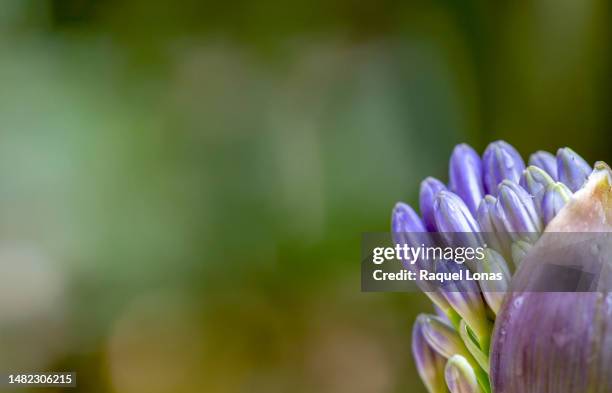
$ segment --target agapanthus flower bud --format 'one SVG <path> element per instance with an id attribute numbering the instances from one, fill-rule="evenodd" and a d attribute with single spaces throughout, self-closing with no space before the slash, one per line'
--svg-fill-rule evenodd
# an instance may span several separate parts
<path id="1" fill-rule="evenodd" d="M 434 214 L 434 204 L 435 198 L 439 192 L 446 189 L 445 185 L 440 181 L 432 177 L 429 177 L 422 181 L 420 188 L 419 198 L 421 215 L 422 215 L 423 221 L 427 230 L 432 232 L 436 230 Z"/>
<path id="2" fill-rule="evenodd" d="M 474 214 L 484 194 L 482 175 L 482 166 L 480 156 L 471 147 L 466 144 L 460 144 L 455 147 L 451 156 L 449 166 L 449 177 L 451 190 L 461 197 L 470 211 Z"/>
<path id="3" fill-rule="evenodd" d="M 480 386 L 484 387 L 484 390 L 490 391 L 490 386 L 486 372 L 481 369 L 477 362 L 467 349 L 461 338 L 451 326 L 446 324 L 438 317 L 422 314 L 417 319 L 417 323 L 423 325 L 423 335 L 428 345 L 432 348 L 440 355 L 447 359 L 457 355 L 462 356 L 471 367 Z"/>
<path id="4" fill-rule="evenodd" d="M 542 169 L 548 173 L 554 180 L 557 180 L 557 166 L 556 157 L 552 154 L 546 151 L 538 151 L 531 155 L 529 159 L 529 165 L 538 167 Z"/>
<path id="5" fill-rule="evenodd" d="M 506 230 L 514 241 L 523 239 L 526 235 L 530 239 L 535 240 L 532 236 L 542 231 L 542 223 L 540 217 L 537 212 L 533 199 L 521 186 L 512 181 L 504 180 L 499 187 L 499 197 L 496 205 L 496 209 L 503 223 Z"/>
<path id="6" fill-rule="evenodd" d="M 428 245 L 432 244 L 432 240 L 422 221 L 416 212 L 408 205 L 400 202 L 399 202 L 395 206 L 392 213 L 392 233 L 394 244 L 407 245 L 411 247 L 417 247 L 423 244 Z M 416 261 L 414 264 L 404 261 L 407 268 L 412 269 L 420 267 L 420 261 Z"/>
<path id="7" fill-rule="evenodd" d="M 431 348 L 425 339 L 423 332 L 424 318 L 418 318 L 413 327 L 412 338 L 412 351 L 417 370 L 429 393 L 446 393 L 444 372 L 446 361 L 444 357 Z"/>
<path id="8" fill-rule="evenodd" d="M 477 212 L 477 221 L 481 229 L 485 241 L 488 246 L 502 253 L 502 255 L 510 255 L 510 249 L 512 241 L 503 224 L 503 221 L 497 212 L 495 206 L 497 202 L 497 199 L 490 195 L 486 195 L 481 202 L 481 203 Z"/>
<path id="9" fill-rule="evenodd" d="M 399 201 L 393 209 L 391 222 L 392 230 L 396 243 L 404 242 L 410 245 L 419 245 L 424 242 L 431 243 L 431 241 L 427 230 L 418 214 L 408 205 Z M 412 238 L 406 238 L 406 236 L 415 236 Z"/>
<path id="10" fill-rule="evenodd" d="M 483 155 L 483 177 L 486 193 L 496 196 L 498 192 L 498 185 L 504 180 L 510 180 L 518 183 L 521 175 L 525 168 L 524 161 L 516 150 L 510 145 L 503 141 L 498 141 L 490 144 L 485 151 Z"/>
<path id="11" fill-rule="evenodd" d="M 449 389 L 451 393 L 481 393 L 482 391 L 478 383 L 476 374 L 467 360 L 463 357 L 459 355 L 455 355 L 449 359 L 445 369 L 445 378 Z"/>
<path id="12" fill-rule="evenodd" d="M 448 191 L 441 191 L 436 197 L 434 205 L 434 215 L 438 231 L 443 232 L 479 232 L 480 228 L 478 224 L 467 207 L 463 200 L 453 193 Z"/>
<path id="13" fill-rule="evenodd" d="M 481 295 L 480 289 L 474 281 L 466 280 L 459 280 L 457 281 L 449 281 L 440 286 L 440 290 L 446 300 L 456 312 L 469 326 L 474 333 L 475 337 L 480 347 L 488 350 L 490 342 L 490 336 L 492 329 L 492 325 L 487 316 L 486 306 Z M 439 271 L 454 273 L 462 270 L 466 271 L 466 268 L 451 261 L 443 261 L 439 266 Z"/>
<path id="14" fill-rule="evenodd" d="M 395 205 L 392 214 L 392 232 L 394 244 L 407 245 L 411 247 L 418 247 L 422 245 L 428 245 L 432 244 L 431 238 L 419 216 L 409 205 L 400 202 Z M 428 281 L 417 281 L 419 287 L 448 317 L 452 321 L 458 321 L 458 315 L 435 285 Z M 413 264 L 407 261 L 403 261 L 405 266 L 408 270 L 415 271 L 419 269 L 429 269 L 431 266 L 423 266 L 419 259 Z"/>
<path id="15" fill-rule="evenodd" d="M 478 265 L 480 273 L 487 273 L 500 274 L 502 278 L 501 280 L 481 280 L 480 285 L 483 291 L 483 295 L 488 305 L 495 314 L 497 314 L 500 308 L 509 286 L 510 279 L 511 277 L 509 268 L 504 258 L 499 253 L 492 249 L 488 248 L 484 250 L 485 257 Z"/>
<path id="16" fill-rule="evenodd" d="M 437 196 L 434 203 L 434 216 L 437 230 L 446 245 L 453 246 L 467 246 L 478 247 L 484 243 L 480 234 L 480 228 L 478 224 L 462 199 L 455 194 L 449 191 L 440 191 Z"/>
<path id="17" fill-rule="evenodd" d="M 572 196 L 572 193 L 570 189 L 562 183 L 557 182 L 548 186 L 543 198 L 541 208 L 544 224 L 547 225 L 562 209 Z"/>
<path id="18" fill-rule="evenodd" d="M 439 318 L 432 315 L 422 314 L 417 317 L 417 323 L 422 325 L 424 338 L 430 347 L 445 358 L 449 358 L 456 354 L 460 354 L 470 360 L 471 364 L 476 364 L 475 360 L 468 351 L 460 337 L 453 327 L 447 324 Z"/>
<path id="19" fill-rule="evenodd" d="M 540 168 L 535 166 L 530 166 L 526 168 L 521 177 L 520 184 L 530 195 L 534 197 L 534 203 L 537 211 L 541 213 L 540 205 L 548 186 L 554 183 L 553 178 L 546 172 Z"/>
<path id="20" fill-rule="evenodd" d="M 571 149 L 566 147 L 558 150 L 557 155 L 557 164 L 558 180 L 567 185 L 570 190 L 574 192 L 581 188 L 590 174 L 592 170 L 591 166 L 581 157 Z"/>

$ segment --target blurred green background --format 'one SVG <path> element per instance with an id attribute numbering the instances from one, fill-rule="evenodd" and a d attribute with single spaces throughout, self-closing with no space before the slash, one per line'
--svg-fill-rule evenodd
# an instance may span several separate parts
<path id="1" fill-rule="evenodd" d="M 296 0 L 288 3 L 275 0 L 222 2 L 161 0 L 4 0 L 0 10 L 0 371 L 74 370 L 78 375 L 78 388 L 70 391 L 131 393 L 424 392 L 410 357 L 410 330 L 415 314 L 431 310 L 422 295 L 360 293 L 359 262 L 361 232 L 387 231 L 391 206 L 400 199 L 415 204 L 420 180 L 429 174 L 445 180 L 449 154 L 455 144 L 467 141 L 481 152 L 488 142 L 502 138 L 515 145 L 526 158 L 534 150 L 571 146 L 589 160 L 612 160 L 612 82 L 610 4 L 602 0 L 476 1 L 402 1 Z"/>

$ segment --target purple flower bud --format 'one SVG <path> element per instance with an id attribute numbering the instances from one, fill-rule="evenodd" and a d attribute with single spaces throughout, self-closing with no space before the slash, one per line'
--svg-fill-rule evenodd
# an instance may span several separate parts
<path id="1" fill-rule="evenodd" d="M 474 214 L 484 194 L 484 190 L 482 180 L 482 166 L 480 156 L 468 144 L 460 144 L 455 147 L 451 156 L 449 166 L 449 172 L 450 186 L 451 190 L 461 197 L 470 211 Z"/>
<path id="2" fill-rule="evenodd" d="M 432 240 L 430 236 L 417 213 L 408 205 L 399 201 L 395 206 L 392 212 L 392 234 L 394 244 L 407 245 L 410 247 L 419 247 L 422 245 L 432 245 Z M 419 260 L 412 264 L 408 261 L 404 261 L 405 267 L 411 270 L 420 267 Z"/>
<path id="3" fill-rule="evenodd" d="M 545 226 L 549 223 L 565 205 L 572 195 L 572 193 L 569 188 L 562 183 L 557 182 L 549 186 L 546 191 L 542 201 L 542 215 Z"/>
<path id="4" fill-rule="evenodd" d="M 483 177 L 486 193 L 497 196 L 498 186 L 503 180 L 510 180 L 518 183 L 521 175 L 525 167 L 524 162 L 519 153 L 510 145 L 503 141 L 498 141 L 490 144 L 485 151 L 483 155 Z"/>
<path id="5" fill-rule="evenodd" d="M 425 227 L 418 214 L 413 210 L 411 206 L 401 202 L 398 202 L 395 206 L 392 212 L 392 233 L 412 233 L 427 232 Z M 415 245 L 419 245 L 418 241 Z"/>
<path id="6" fill-rule="evenodd" d="M 392 217 L 391 221 L 392 225 L 392 233 L 394 244 L 407 245 L 410 247 L 418 247 L 423 244 L 428 245 L 432 244 L 430 236 L 417 213 L 408 205 L 399 201 L 395 206 L 392 212 Z M 404 261 L 404 265 L 409 269 L 414 268 L 408 261 Z M 418 266 L 418 261 L 414 264 Z"/>
<path id="7" fill-rule="evenodd" d="M 399 201 L 395 206 L 392 213 L 392 234 L 394 244 L 407 245 L 410 247 L 420 247 L 422 244 L 428 246 L 432 244 L 432 240 L 429 234 L 426 230 L 421 220 L 414 210 L 408 205 Z M 437 307 L 441 308 L 451 321 L 458 321 L 458 315 L 435 285 L 428 281 L 422 281 L 417 281 L 420 288 L 432 301 Z M 424 265 L 418 259 L 413 265 L 408 261 L 402 261 L 405 268 L 418 274 L 418 270 L 423 269 L 430 270 L 431 266 Z"/>
<path id="8" fill-rule="evenodd" d="M 399 201 L 395 206 L 392 213 L 392 234 L 394 244 L 407 245 L 410 247 L 419 247 L 423 245 L 428 246 L 433 244 L 431 238 L 419 216 L 410 206 Z M 422 268 L 419 259 L 415 262 L 411 263 L 404 261 L 405 267 L 409 269 Z"/>
<path id="9" fill-rule="evenodd" d="M 453 193 L 448 191 L 441 191 L 437 196 L 434 203 L 434 215 L 438 231 L 443 232 L 477 232 L 481 229 L 478 224 L 467 207 L 463 200 Z"/>
<path id="10" fill-rule="evenodd" d="M 460 355 L 455 355 L 448 360 L 445 370 L 445 379 L 448 387 L 451 393 L 481 393 L 482 391 L 479 385 L 476 374 L 473 368 L 465 358 Z"/>
<path id="11" fill-rule="evenodd" d="M 484 279 L 480 281 L 480 286 L 487 304 L 496 315 L 498 313 L 508 290 L 511 276 L 507 263 L 503 257 L 493 249 L 485 249 L 485 258 L 478 264 L 480 273 L 492 273 L 501 275 L 502 279 L 500 280 L 492 280 Z"/>
<path id="12" fill-rule="evenodd" d="M 444 371 L 446 359 L 431 348 L 425 339 L 423 332 L 423 318 L 418 318 L 413 327 L 412 338 L 412 351 L 417 370 L 429 393 L 442 393 L 446 392 L 445 386 Z"/>
<path id="13" fill-rule="evenodd" d="M 477 220 L 480 226 L 482 234 L 487 245 L 487 246 L 496 250 L 504 255 L 509 255 L 512 241 L 505 229 L 503 222 L 496 212 L 495 206 L 498 200 L 490 195 L 486 195 L 482 201 L 477 212 Z"/>
<path id="14" fill-rule="evenodd" d="M 543 170 L 534 166 L 530 166 L 526 168 L 521 177 L 520 184 L 525 190 L 535 198 L 536 211 L 540 212 L 540 205 L 548 186 L 554 183 L 554 180 Z"/>
<path id="15" fill-rule="evenodd" d="M 428 231 L 432 232 L 436 231 L 434 215 L 434 203 L 436 195 L 441 191 L 446 189 L 445 185 L 438 180 L 432 177 L 429 177 L 422 181 L 420 189 L 420 210 L 423 218 L 423 222 Z"/>
<path id="16" fill-rule="evenodd" d="M 475 372 L 481 386 L 486 386 L 487 391 L 489 389 L 487 376 L 467 349 L 461 338 L 455 330 L 437 317 L 423 314 L 416 319 L 418 323 L 422 324 L 423 328 L 423 335 L 427 343 L 439 354 L 446 358 L 452 358 L 453 356 L 460 355 L 465 359 Z"/>
<path id="17" fill-rule="evenodd" d="M 496 206 L 496 210 L 503 223 L 506 230 L 514 241 L 522 239 L 525 236 L 532 238 L 534 234 L 539 234 L 542 230 L 542 225 L 541 220 L 538 214 L 532 197 L 519 185 L 514 182 L 505 179 L 499 186 L 499 196 Z"/>
<path id="18" fill-rule="evenodd" d="M 439 354 L 445 358 L 448 358 L 456 354 L 459 354 L 467 358 L 472 359 L 472 358 L 457 332 L 452 327 L 436 316 L 430 315 L 422 314 L 417 317 L 417 323 L 422 326 L 423 335 L 427 343 Z"/>
<path id="19" fill-rule="evenodd" d="M 482 245 L 483 243 L 480 233 L 480 228 L 478 224 L 462 199 L 455 194 L 449 191 L 440 191 L 437 196 L 434 203 L 434 215 L 436 226 L 445 244 L 451 246 L 470 246 L 477 247 Z"/>
<path id="20" fill-rule="evenodd" d="M 557 155 L 557 169 L 559 181 L 566 184 L 571 191 L 575 192 L 582 187 L 592 170 L 591 166 L 581 157 L 571 149 L 566 147 L 558 150 Z"/>
<path id="21" fill-rule="evenodd" d="M 468 325 L 472 329 L 480 347 L 488 350 L 492 327 L 490 322 L 487 317 L 486 307 L 481 295 L 480 289 L 476 282 L 465 278 L 467 269 L 463 266 L 459 265 L 452 261 L 441 261 L 438 266 L 438 272 L 445 272 L 454 273 L 463 271 L 464 280 L 449 281 L 442 284 L 440 289 L 445 299 L 457 313 Z"/>
<path id="22" fill-rule="evenodd" d="M 557 166 L 556 157 L 552 154 L 546 151 L 538 151 L 531 155 L 529 159 L 529 165 L 535 166 L 544 170 L 550 175 L 553 180 L 557 180 Z"/>

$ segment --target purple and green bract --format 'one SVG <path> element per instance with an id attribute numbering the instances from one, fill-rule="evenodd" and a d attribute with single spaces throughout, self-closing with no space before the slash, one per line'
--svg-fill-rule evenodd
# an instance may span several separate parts
<path id="1" fill-rule="evenodd" d="M 460 282 L 460 290 L 420 283 L 420 288 L 433 301 L 437 315 L 421 314 L 413 326 L 412 351 L 419 374 L 429 393 L 612 393 L 612 326 L 612 295 L 608 292 L 527 292 L 519 290 L 521 283 L 528 281 L 541 259 L 556 245 L 546 240 L 548 235 L 558 232 L 612 232 L 612 175 L 606 163 L 595 163 L 595 169 L 570 148 L 558 149 L 556 156 L 543 150 L 532 154 L 526 166 L 519 152 L 506 142 L 498 141 L 490 144 L 481 156 L 467 144 L 457 145 L 450 156 L 448 185 L 430 176 L 421 183 L 419 214 L 407 204 L 398 203 L 392 213 L 392 229 L 395 242 L 415 246 L 436 240 L 448 247 L 460 233 L 462 243 L 487 244 L 485 260 L 475 265 L 455 265 L 454 269 L 467 269 L 491 273 L 502 273 L 502 281 Z M 412 269 L 424 268 L 418 262 Z"/>

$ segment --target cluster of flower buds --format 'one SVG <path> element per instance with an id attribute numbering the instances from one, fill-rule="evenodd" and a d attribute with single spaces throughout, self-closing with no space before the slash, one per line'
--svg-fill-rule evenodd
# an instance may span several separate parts
<path id="1" fill-rule="evenodd" d="M 417 246 L 439 242 L 452 246 L 460 233 L 462 244 L 486 244 L 485 259 L 477 264 L 437 264 L 436 269 L 468 269 L 483 272 L 501 273 L 503 279 L 498 281 L 460 282 L 450 286 L 435 286 L 423 281 L 418 284 L 434 304 L 437 315 L 420 315 L 413 326 L 412 349 L 418 372 L 430 393 L 449 392 L 454 393 L 593 392 L 612 393 L 612 383 L 599 381 L 612 367 L 612 295 L 594 294 L 587 299 L 574 293 L 519 295 L 508 290 L 516 274 L 529 267 L 522 266 L 545 232 L 554 227 L 561 231 L 584 231 L 585 219 L 605 223 L 603 230 L 610 231 L 606 219 L 612 218 L 612 199 L 610 169 L 601 162 L 593 168 L 570 148 L 560 148 L 555 155 L 542 151 L 532 154 L 527 167 L 518 152 L 505 141 L 490 143 L 481 157 L 467 144 L 456 145 L 450 159 L 448 185 L 434 178 L 425 178 L 420 187 L 420 215 L 405 203 L 397 203 L 392 214 L 392 230 L 395 242 Z M 578 354 L 585 359 L 573 362 L 549 358 L 550 344 L 560 329 L 564 329 L 563 344 L 574 349 L 576 345 L 584 345 Z M 529 313 L 543 313 L 551 320 L 542 324 L 551 330 L 543 333 L 536 325 L 541 321 Z M 552 316 L 564 316 L 571 319 L 576 310 L 585 312 L 563 326 L 564 321 Z M 603 346 L 599 358 L 593 354 L 594 345 Z M 587 212 L 570 206 L 590 205 Z M 411 269 L 433 268 L 417 263 Z M 560 366 L 563 361 L 571 363 L 569 369 Z M 572 329 L 585 335 L 576 338 Z M 553 356 L 562 356 L 566 353 L 559 350 Z M 589 318 L 593 319 L 593 326 L 588 325 Z M 575 374 L 564 374 L 568 369 Z"/>

